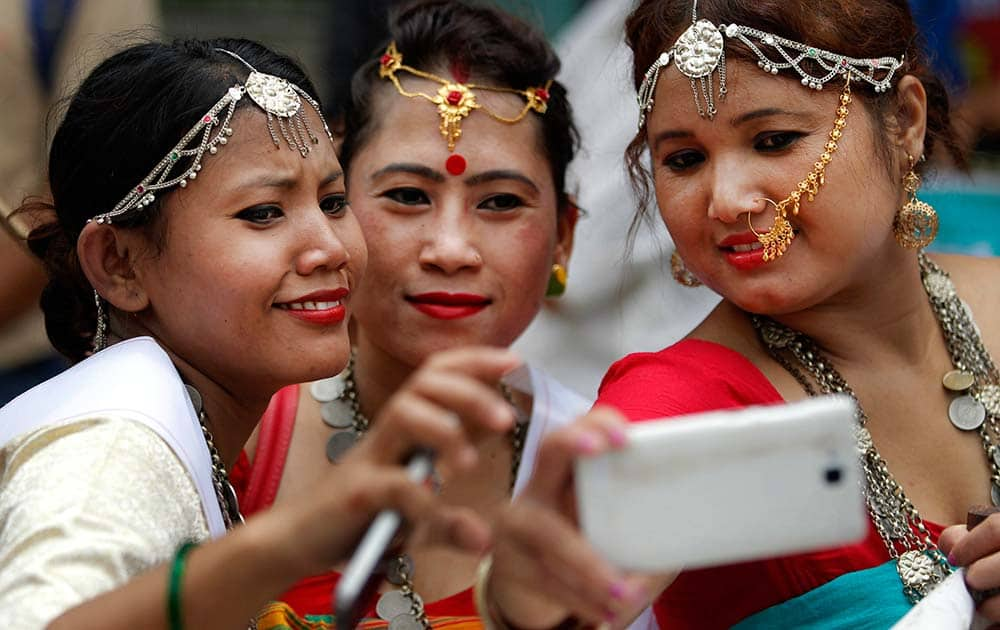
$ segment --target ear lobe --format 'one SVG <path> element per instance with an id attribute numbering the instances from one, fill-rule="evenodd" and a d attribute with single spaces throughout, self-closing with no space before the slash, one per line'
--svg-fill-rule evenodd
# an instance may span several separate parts
<path id="1" fill-rule="evenodd" d="M 116 309 L 127 312 L 138 312 L 144 310 L 149 304 L 149 299 L 134 271 L 133 258 L 138 250 L 134 235 L 110 225 L 91 222 L 85 225 L 77 241 L 77 250 L 82 270 L 94 289 Z"/>
<path id="2" fill-rule="evenodd" d="M 578 220 L 580 211 L 574 198 L 571 196 L 567 198 L 566 207 L 559 212 L 557 218 L 557 239 L 554 258 L 553 262 L 568 267 L 569 260 L 572 252 L 575 233 L 575 227 Z"/>

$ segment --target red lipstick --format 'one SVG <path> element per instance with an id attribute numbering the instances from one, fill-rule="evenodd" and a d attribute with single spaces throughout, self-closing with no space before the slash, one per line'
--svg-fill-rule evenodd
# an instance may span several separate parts
<path id="1" fill-rule="evenodd" d="M 404 298 L 417 310 L 435 319 L 448 320 L 457 319 L 471 316 L 476 314 L 488 306 L 492 302 L 486 297 L 478 294 L 439 292 L 429 292 L 408 296 Z"/>
<path id="2" fill-rule="evenodd" d="M 322 290 L 313 292 L 285 302 L 275 303 L 275 306 L 294 318 L 307 322 L 320 325 L 330 325 L 342 322 L 346 315 L 346 308 L 344 302 L 349 293 L 345 287 L 332 290 Z"/>
<path id="3" fill-rule="evenodd" d="M 750 231 L 728 236 L 720 242 L 718 246 L 729 263 L 736 268 L 743 271 L 748 271 L 766 264 L 763 258 L 764 251 L 757 237 Z M 746 246 L 754 246 L 749 248 Z"/>

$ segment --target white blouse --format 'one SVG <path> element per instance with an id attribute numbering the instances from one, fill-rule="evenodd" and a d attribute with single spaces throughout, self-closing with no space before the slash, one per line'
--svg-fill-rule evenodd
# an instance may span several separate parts
<path id="1" fill-rule="evenodd" d="M 104 417 L 41 428 L 12 441 L 0 448 L 0 627 L 7 629 L 41 629 L 67 609 L 127 582 L 130 578 L 170 559 L 177 548 L 186 540 L 203 541 L 210 535 L 198 493 L 188 473 L 168 445 L 150 428 L 128 419 Z"/>
<path id="2" fill-rule="evenodd" d="M 168 355 L 150 338 L 134 338 L 114 345 L 16 398 L 0 410 L 0 629 L 40 629 L 67 609 L 115 587 L 169 559 L 184 541 L 201 541 L 225 532 L 211 477 L 211 462 L 198 419 L 184 386 Z"/>

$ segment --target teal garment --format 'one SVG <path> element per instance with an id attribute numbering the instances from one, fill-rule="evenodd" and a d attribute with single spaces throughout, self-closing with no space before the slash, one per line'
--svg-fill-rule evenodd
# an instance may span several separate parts
<path id="1" fill-rule="evenodd" d="M 883 630 L 891 627 L 910 610 L 912 606 L 903 592 L 894 560 L 874 568 L 848 573 L 797 597 L 771 607 L 749 617 L 734 626 L 733 630 L 746 630 L 788 628 L 816 630 L 862 629 Z"/>

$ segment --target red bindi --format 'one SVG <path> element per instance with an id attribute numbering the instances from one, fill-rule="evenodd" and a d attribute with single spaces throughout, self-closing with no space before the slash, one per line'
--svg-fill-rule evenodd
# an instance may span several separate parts
<path id="1" fill-rule="evenodd" d="M 455 176 L 463 174 L 467 167 L 467 161 L 461 154 L 453 154 L 447 158 L 445 165 L 447 172 Z"/>

